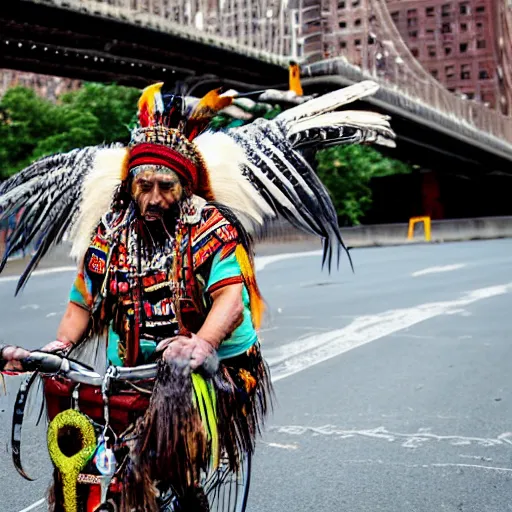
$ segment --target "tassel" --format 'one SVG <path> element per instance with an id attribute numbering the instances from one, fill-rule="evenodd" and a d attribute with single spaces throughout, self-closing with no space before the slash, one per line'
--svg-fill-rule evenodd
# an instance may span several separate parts
<path id="1" fill-rule="evenodd" d="M 256 330 L 259 330 L 262 320 L 265 307 L 264 303 L 255 278 L 253 263 L 252 262 L 244 247 L 240 244 L 236 247 L 235 255 L 241 269 L 243 278 L 249 293 L 251 314 L 254 326 Z"/>

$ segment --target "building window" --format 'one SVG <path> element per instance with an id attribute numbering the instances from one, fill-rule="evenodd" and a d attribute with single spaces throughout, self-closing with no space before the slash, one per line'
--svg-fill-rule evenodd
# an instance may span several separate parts
<path id="1" fill-rule="evenodd" d="M 443 23 L 442 26 L 441 32 L 444 34 L 449 33 L 451 33 L 451 24 L 449 23 Z"/>
<path id="2" fill-rule="evenodd" d="M 480 69 L 482 70 L 479 70 L 479 79 L 481 80 L 485 80 L 490 78 L 488 71 L 484 69 Z"/>
<path id="3" fill-rule="evenodd" d="M 446 4 L 442 5 L 442 17 L 445 17 L 450 16 L 451 12 L 451 5 L 449 4 Z"/>
<path id="4" fill-rule="evenodd" d="M 436 47 L 434 46 L 428 46 L 427 48 L 428 52 L 428 56 L 431 57 L 436 57 Z"/>
<path id="5" fill-rule="evenodd" d="M 426 16 L 429 17 L 434 17 L 435 15 L 435 11 L 434 7 L 427 7 L 426 10 Z"/>
<path id="6" fill-rule="evenodd" d="M 407 16 L 410 17 L 416 17 L 417 15 L 417 9 L 408 9 L 407 12 Z"/>
<path id="7" fill-rule="evenodd" d="M 485 6 L 481 5 L 482 6 L 477 6 L 476 9 L 476 13 L 484 13 L 485 11 Z"/>
<path id="8" fill-rule="evenodd" d="M 354 0 L 352 3 L 352 7 L 359 7 L 360 5 L 360 0 Z"/>
<path id="9" fill-rule="evenodd" d="M 361 25 L 361 19 L 356 19 L 354 23 L 355 26 L 357 27 Z"/>
<path id="10" fill-rule="evenodd" d="M 486 41 L 484 40 L 478 40 L 477 43 L 477 49 L 482 49 L 486 48 Z"/>
<path id="11" fill-rule="evenodd" d="M 437 69 L 433 69 L 431 70 L 430 71 L 430 72 L 432 76 L 433 77 L 437 79 L 438 77 L 438 71 Z"/>
<path id="12" fill-rule="evenodd" d="M 468 43 L 460 43 L 459 45 L 459 49 L 460 53 L 466 53 L 468 49 Z"/>
<path id="13" fill-rule="evenodd" d="M 345 1 L 342 1 L 338 2 L 338 9 L 345 9 L 346 6 Z"/>
<path id="14" fill-rule="evenodd" d="M 426 34 L 428 39 L 433 39 L 434 37 L 434 29 L 426 29 Z"/>
<path id="15" fill-rule="evenodd" d="M 461 23 L 460 26 L 460 31 L 463 32 L 467 32 L 468 28 L 468 27 L 467 23 Z"/>
<path id="16" fill-rule="evenodd" d="M 418 57 L 419 56 L 419 52 L 418 48 L 413 48 L 412 47 L 411 52 L 414 57 Z"/>
<path id="17" fill-rule="evenodd" d="M 418 33 L 415 29 L 414 31 L 409 31 L 409 34 L 408 34 L 411 39 L 417 39 L 418 35 Z"/>
<path id="18" fill-rule="evenodd" d="M 471 67 L 469 64 L 465 64 L 461 66 L 461 73 L 460 78 L 463 80 L 469 80 L 471 77 Z"/>
<path id="19" fill-rule="evenodd" d="M 341 41 L 340 44 L 340 48 L 342 49 L 346 48 L 347 44 L 346 41 Z"/>
<path id="20" fill-rule="evenodd" d="M 395 11 L 391 13 L 391 16 L 394 22 L 397 23 L 398 23 L 399 19 L 399 11 Z"/>
<path id="21" fill-rule="evenodd" d="M 339 28 L 344 29 L 345 29 L 347 25 L 345 21 L 341 21 L 340 23 L 339 21 Z"/>
<path id="22" fill-rule="evenodd" d="M 448 46 L 444 47 L 444 50 L 445 56 L 448 56 L 452 54 L 452 47 Z"/>
<path id="23" fill-rule="evenodd" d="M 474 92 L 467 92 L 465 93 L 467 98 L 467 99 L 472 100 L 473 100 L 475 96 Z"/>
<path id="24" fill-rule="evenodd" d="M 445 75 L 447 79 L 453 78 L 455 75 L 455 67 L 452 65 L 445 67 Z"/>
<path id="25" fill-rule="evenodd" d="M 407 25 L 409 28 L 418 26 L 417 25 L 417 18 L 408 18 L 407 21 Z"/>
<path id="26" fill-rule="evenodd" d="M 470 12 L 470 7 L 468 2 L 464 2 L 459 4 L 459 10 L 460 14 L 465 15 L 469 14 Z"/>
<path id="27" fill-rule="evenodd" d="M 360 47 L 361 45 L 361 39 L 355 39 L 354 43 L 355 47 Z"/>
<path id="28" fill-rule="evenodd" d="M 476 25 L 477 31 L 479 32 L 483 31 L 483 23 L 481 22 L 477 22 Z"/>

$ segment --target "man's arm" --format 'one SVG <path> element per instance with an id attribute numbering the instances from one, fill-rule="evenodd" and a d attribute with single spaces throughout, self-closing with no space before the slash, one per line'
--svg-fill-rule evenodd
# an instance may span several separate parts
<path id="1" fill-rule="evenodd" d="M 213 292 L 211 295 L 213 302 L 212 306 L 203 325 L 196 335 L 210 343 L 214 348 L 218 348 L 221 342 L 232 333 L 235 328 L 243 321 L 243 308 L 242 294 L 243 284 L 239 283 L 226 286 Z"/>

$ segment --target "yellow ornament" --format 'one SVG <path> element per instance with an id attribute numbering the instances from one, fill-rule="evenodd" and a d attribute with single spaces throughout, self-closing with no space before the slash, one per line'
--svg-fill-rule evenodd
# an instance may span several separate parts
<path id="1" fill-rule="evenodd" d="M 93 426 L 88 418 L 81 413 L 72 409 L 70 409 L 58 414 L 49 425 L 47 435 L 48 449 L 52 461 L 61 474 L 63 485 L 64 506 L 65 512 L 77 512 L 77 480 L 80 473 L 94 453 L 97 446 L 96 434 Z M 63 453 L 59 445 L 59 435 L 63 428 L 74 428 L 78 430 L 79 440 L 81 444 L 80 450 L 72 456 L 68 456 Z"/>

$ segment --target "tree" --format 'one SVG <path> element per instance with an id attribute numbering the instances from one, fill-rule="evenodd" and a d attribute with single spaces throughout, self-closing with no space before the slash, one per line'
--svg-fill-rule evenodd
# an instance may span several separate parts
<path id="1" fill-rule="evenodd" d="M 350 145 L 330 148 L 319 151 L 316 156 L 317 164 L 317 174 L 329 191 L 338 215 L 341 225 L 359 225 L 361 219 L 368 210 L 372 202 L 372 192 L 370 186 L 371 178 L 408 173 L 413 169 L 408 165 L 398 160 L 386 157 L 372 147 L 363 145 Z"/>
<path id="2" fill-rule="evenodd" d="M 8 177 L 38 159 L 51 154 L 69 151 L 75 148 L 119 141 L 128 143 L 130 136 L 130 126 L 133 122 L 134 107 L 140 94 L 138 89 L 113 85 L 86 83 L 81 89 L 62 95 L 57 104 L 38 96 L 30 89 L 20 87 L 10 88 L 0 101 L 0 179 Z"/>

